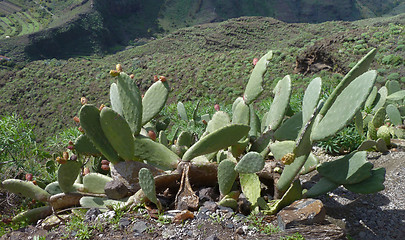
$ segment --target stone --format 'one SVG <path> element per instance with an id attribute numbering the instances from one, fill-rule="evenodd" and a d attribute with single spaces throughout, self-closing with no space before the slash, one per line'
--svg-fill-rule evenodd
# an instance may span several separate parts
<path id="1" fill-rule="evenodd" d="M 203 207 L 207 208 L 208 210 L 209 211 L 214 212 L 216 211 L 218 207 L 217 203 L 216 203 L 212 201 L 206 201 L 208 202 L 204 202 Z"/>
<path id="2" fill-rule="evenodd" d="M 245 233 L 244 229 L 242 227 L 238 227 L 235 231 L 235 233 L 240 235 L 244 235 Z"/>
<path id="3" fill-rule="evenodd" d="M 219 239 L 215 234 L 213 235 L 212 235 L 206 238 L 205 240 L 219 240 Z"/>
<path id="4" fill-rule="evenodd" d="M 119 226 L 121 229 L 125 229 L 126 227 L 130 225 L 131 222 L 128 218 L 124 217 L 125 218 L 121 218 L 119 221 Z"/>
<path id="5" fill-rule="evenodd" d="M 129 193 L 129 191 L 126 185 L 122 182 L 118 180 L 114 180 L 107 183 L 106 184 L 104 188 L 105 194 L 109 197 L 107 198 L 118 200 L 126 197 Z"/>
<path id="6" fill-rule="evenodd" d="M 289 206 L 280 211 L 277 215 L 278 225 L 280 229 L 284 231 L 297 225 L 306 225 L 323 222 L 325 219 L 326 211 L 321 201 L 316 199 L 302 199 L 294 202 Z"/>
<path id="7" fill-rule="evenodd" d="M 199 198 L 199 201 L 202 202 L 211 201 L 211 202 L 215 200 L 218 196 L 218 194 L 216 194 L 213 187 L 209 187 L 205 188 L 201 188 L 201 189 L 196 192 L 198 193 L 196 193 Z"/>
<path id="8" fill-rule="evenodd" d="M 92 222 L 96 220 L 96 219 L 101 213 L 100 209 L 96 208 L 93 208 L 89 209 L 86 213 L 84 218 L 84 222 Z"/>
<path id="9" fill-rule="evenodd" d="M 137 233 L 142 233 L 148 229 L 146 228 L 148 228 L 146 223 L 143 221 L 139 221 L 135 223 L 134 223 L 132 228 L 132 232 L 133 231 Z"/>
<path id="10" fill-rule="evenodd" d="M 71 215 L 65 214 L 67 215 L 59 215 L 59 218 L 54 215 L 52 215 L 48 217 L 43 221 L 42 220 L 41 227 L 44 229 L 49 231 L 50 230 L 54 227 L 60 225 L 62 221 L 61 220 L 62 218 L 64 222 L 65 221 L 69 220 L 70 216 Z"/>

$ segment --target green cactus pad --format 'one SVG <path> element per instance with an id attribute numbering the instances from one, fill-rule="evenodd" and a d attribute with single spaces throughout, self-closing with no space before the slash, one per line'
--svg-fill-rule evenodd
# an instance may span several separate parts
<path id="1" fill-rule="evenodd" d="M 192 143 L 192 137 L 190 133 L 186 131 L 182 131 L 177 139 L 177 141 L 176 145 L 179 146 L 183 146 L 190 147 Z"/>
<path id="2" fill-rule="evenodd" d="M 104 188 L 107 183 L 113 180 L 112 178 L 102 174 L 96 173 L 89 173 L 83 177 L 83 183 L 84 189 L 86 192 L 98 194 L 104 194 Z"/>
<path id="3" fill-rule="evenodd" d="M 345 184 L 344 187 L 350 191 L 357 193 L 366 194 L 375 193 L 381 191 L 385 189 L 384 185 L 386 169 L 384 168 L 380 168 L 376 169 L 371 170 L 371 177 L 370 177 L 363 181 L 356 184 Z"/>
<path id="4" fill-rule="evenodd" d="M 172 170 L 176 168 L 179 160 L 180 160 L 178 156 L 163 145 L 159 143 L 153 141 L 148 138 L 143 137 L 139 136 L 135 138 L 134 143 L 135 149 L 134 153 L 136 157 L 154 166 L 163 170 Z"/>
<path id="5" fill-rule="evenodd" d="M 242 157 L 242 158 L 235 167 L 236 172 L 245 174 L 248 173 L 254 173 L 258 172 L 264 168 L 265 162 L 263 158 L 259 153 L 255 152 L 248 152 L 247 154 Z"/>
<path id="6" fill-rule="evenodd" d="M 359 146 L 357 150 L 360 151 L 364 151 L 369 150 L 375 146 L 376 146 L 376 141 L 372 140 L 366 140 L 362 142 L 360 146 Z"/>
<path id="7" fill-rule="evenodd" d="M 248 200 L 252 205 L 253 206 L 255 206 L 257 202 L 257 199 L 260 197 L 261 189 L 260 185 L 261 183 L 258 176 L 257 175 L 253 173 L 254 174 L 239 174 L 240 183 L 242 191 Z"/>
<path id="8" fill-rule="evenodd" d="M 242 97 L 237 97 L 233 103 L 232 106 L 232 112 L 235 112 L 235 109 L 238 104 L 242 101 L 244 101 Z"/>
<path id="9" fill-rule="evenodd" d="M 371 120 L 368 124 L 367 139 L 373 140 L 377 140 L 377 132 L 376 128 L 373 124 Z"/>
<path id="10" fill-rule="evenodd" d="M 370 162 L 367 161 L 367 154 L 364 150 L 360 152 L 354 152 L 347 155 L 343 157 L 333 161 L 323 163 L 319 166 L 318 166 L 317 170 L 321 175 L 329 180 L 338 184 L 353 184 L 358 183 L 370 177 L 371 175 L 371 170 L 373 166 Z"/>
<path id="11" fill-rule="evenodd" d="M 327 193 L 337 188 L 340 184 L 333 182 L 324 177 L 323 177 L 313 186 L 305 193 L 305 197 L 309 198 L 313 198 Z"/>
<path id="12" fill-rule="evenodd" d="M 167 147 L 168 145 L 168 141 L 166 133 L 164 131 L 160 131 L 159 134 L 159 143 Z"/>
<path id="13" fill-rule="evenodd" d="M 375 102 L 376 102 L 377 98 L 378 90 L 376 86 L 374 86 L 365 103 L 364 108 L 367 109 L 371 109 L 373 107 Z"/>
<path id="14" fill-rule="evenodd" d="M 106 211 L 108 208 L 108 206 L 121 207 L 125 206 L 125 202 L 127 199 L 118 200 L 114 200 L 106 198 L 99 197 L 85 196 L 80 199 L 80 205 L 85 208 L 98 208 L 102 211 Z"/>
<path id="15" fill-rule="evenodd" d="M 237 143 L 232 145 L 230 151 L 235 158 L 239 158 L 244 152 L 245 154 L 246 149 L 250 143 L 249 138 L 246 137 L 239 141 Z"/>
<path id="16" fill-rule="evenodd" d="M 385 87 L 387 88 L 388 92 L 388 96 L 389 96 L 399 91 L 401 91 L 401 86 L 399 82 L 395 80 L 390 80 L 385 83 Z"/>
<path id="17" fill-rule="evenodd" d="M 396 101 L 400 101 L 405 99 L 405 90 L 402 90 L 398 91 L 387 96 L 387 100 Z"/>
<path id="18" fill-rule="evenodd" d="M 115 163 L 119 162 L 121 160 L 117 153 L 112 146 L 102 130 L 100 122 L 100 110 L 93 105 L 89 105 L 85 104 L 81 109 L 79 113 L 80 122 L 83 129 L 85 130 L 86 134 L 94 145 L 110 162 Z"/>
<path id="19" fill-rule="evenodd" d="M 235 107 L 234 111 L 232 115 L 232 123 L 234 124 L 238 124 L 251 125 L 249 124 L 250 120 L 250 109 L 248 105 L 243 101 L 239 101 L 237 105 Z"/>
<path id="20" fill-rule="evenodd" d="M 139 183 L 141 188 L 146 196 L 151 202 L 156 204 L 157 205 L 158 205 L 158 201 L 156 195 L 155 183 L 154 178 L 152 174 L 149 169 L 145 168 L 141 168 L 138 175 L 139 177 Z"/>
<path id="21" fill-rule="evenodd" d="M 220 206 L 232 208 L 235 212 L 238 208 L 238 203 L 234 198 L 227 196 L 225 196 L 222 200 L 218 202 L 219 207 Z"/>
<path id="22" fill-rule="evenodd" d="M 288 119 L 275 131 L 274 135 L 276 139 L 276 140 L 281 141 L 290 140 L 294 140 L 297 138 L 302 127 L 302 116 L 303 118 L 302 112 L 298 112 Z"/>
<path id="23" fill-rule="evenodd" d="M 208 122 L 206 130 L 206 133 L 210 133 L 215 131 L 230 124 L 231 121 L 229 115 L 226 113 L 222 111 L 217 111 L 213 116 L 211 120 Z"/>
<path id="24" fill-rule="evenodd" d="M 52 195 L 56 195 L 57 194 L 62 193 L 64 192 L 60 189 L 59 184 L 56 180 L 55 182 L 50 183 L 45 187 L 45 191 L 46 191 Z M 84 188 L 83 184 L 75 183 L 74 182 L 73 187 L 75 190 L 76 191 L 83 191 L 84 189 Z"/>
<path id="25" fill-rule="evenodd" d="M 259 97 L 263 90 L 263 75 L 265 74 L 267 67 L 268 63 L 272 57 L 273 53 L 270 51 L 260 59 L 256 64 L 253 70 L 249 80 L 246 86 L 245 91 L 243 96 L 245 101 L 248 105 L 252 103 L 253 101 Z"/>
<path id="26" fill-rule="evenodd" d="M 110 96 L 111 108 L 116 112 L 121 115 L 123 115 L 123 108 L 121 100 L 119 96 L 118 87 L 116 83 L 112 83 L 110 87 Z"/>
<path id="27" fill-rule="evenodd" d="M 302 111 L 302 125 L 305 125 L 310 119 L 314 111 L 318 104 L 320 96 L 322 86 L 322 82 L 321 78 L 317 77 L 318 78 L 313 79 L 306 89 L 303 100 Z"/>
<path id="28" fill-rule="evenodd" d="M 187 121 L 188 121 L 188 118 L 186 110 L 184 104 L 182 102 L 178 102 L 177 106 L 177 110 L 178 114 L 182 120 Z"/>
<path id="29" fill-rule="evenodd" d="M 48 206 L 44 206 L 40 207 L 25 211 L 15 216 L 12 220 L 14 222 L 20 222 L 24 221 L 24 222 L 29 224 L 34 223 L 36 223 L 38 220 L 46 218 L 46 217 L 51 215 L 53 211 L 52 212 L 52 207 Z"/>
<path id="30" fill-rule="evenodd" d="M 142 107 L 143 111 L 142 116 L 142 125 L 146 124 L 148 122 L 156 116 L 163 108 L 168 98 L 169 92 L 169 86 L 167 82 L 157 81 L 146 91 L 142 100 Z"/>
<path id="31" fill-rule="evenodd" d="M 280 141 L 282 142 L 277 142 L 273 143 L 270 145 L 270 149 L 274 157 L 277 161 L 280 161 L 282 157 L 289 153 L 292 153 L 295 147 L 296 143 L 293 141 Z"/>
<path id="32" fill-rule="evenodd" d="M 389 146 L 390 145 L 391 137 L 390 131 L 388 126 L 384 125 L 380 127 L 377 131 L 377 139 L 381 138 L 381 140 L 382 138 L 387 146 Z"/>
<path id="33" fill-rule="evenodd" d="M 122 115 L 128 123 L 134 135 L 138 135 L 141 129 L 142 123 L 142 111 L 143 113 L 142 105 L 142 101 L 140 92 L 134 80 L 129 77 L 126 73 L 121 72 L 119 76 L 118 75 L 118 80 L 117 85 L 119 94 L 119 98 L 122 104 Z"/>
<path id="34" fill-rule="evenodd" d="M 58 170 L 57 176 L 60 189 L 65 193 L 68 193 L 76 190 L 73 186 L 74 183 L 80 173 L 81 169 L 81 163 L 76 161 L 72 161 L 70 160 L 65 163 L 66 164 L 61 164 Z"/>
<path id="35" fill-rule="evenodd" d="M 101 127 L 105 135 L 109 141 L 120 157 L 126 160 L 133 160 L 134 152 L 134 147 L 133 143 L 134 139 L 132 132 L 126 120 L 120 115 L 118 113 L 107 107 L 104 107 L 100 114 L 100 119 Z"/>
<path id="36" fill-rule="evenodd" d="M 271 205 L 269 210 L 262 211 L 266 214 L 271 215 L 275 214 L 283 208 L 289 205 L 295 201 L 301 199 L 302 197 L 302 187 L 299 180 L 297 178 L 287 190 L 281 199 L 277 201 L 273 204 Z"/>
<path id="37" fill-rule="evenodd" d="M 273 92 L 275 95 L 274 99 L 270 107 L 270 109 L 267 116 L 266 123 L 267 127 L 272 130 L 274 130 L 278 128 L 282 121 L 289 105 L 289 102 L 291 94 L 291 80 L 289 75 L 288 75 L 278 82 Z"/>
<path id="38" fill-rule="evenodd" d="M 231 190 L 234 183 L 237 177 L 237 173 L 234 169 L 236 164 L 231 160 L 227 159 L 225 159 L 219 163 L 218 168 L 217 175 L 220 193 L 224 195 L 228 194 Z"/>
<path id="39" fill-rule="evenodd" d="M 385 140 L 381 138 L 378 138 L 376 141 L 376 147 L 377 151 L 381 152 L 383 153 L 388 152 L 388 148 Z"/>
<path id="40" fill-rule="evenodd" d="M 354 80 L 337 96 L 336 100 L 329 109 L 324 117 L 320 121 L 312 132 L 312 141 L 318 141 L 323 140 L 333 135 L 347 125 L 353 118 L 356 113 L 361 107 L 369 94 L 371 90 L 374 85 L 377 74 L 376 71 L 372 70 L 365 73 L 361 75 Z"/>
<path id="41" fill-rule="evenodd" d="M 34 199 L 38 201 L 46 202 L 50 196 L 50 194 L 46 191 L 38 186 L 33 184 L 32 182 L 20 180 L 18 179 L 7 179 L 2 182 L 2 188 L 3 188 L 13 193 L 22 195 L 22 196 Z"/>
<path id="42" fill-rule="evenodd" d="M 375 128 L 378 128 L 383 125 L 386 118 L 386 108 L 384 107 L 380 107 L 382 108 L 378 109 L 374 116 L 372 120 L 372 123 Z"/>
<path id="43" fill-rule="evenodd" d="M 250 106 L 249 104 L 250 112 L 250 128 L 251 128 L 249 132 L 249 136 L 253 136 L 258 137 L 261 132 L 261 125 L 260 120 L 254 109 L 253 104 L 251 104 Z"/>
<path id="44" fill-rule="evenodd" d="M 320 162 L 318 158 L 312 153 L 311 152 L 306 161 L 300 172 L 301 175 L 304 175 L 316 169 L 316 168 Z"/>
<path id="45" fill-rule="evenodd" d="M 355 127 L 359 134 L 359 135 L 363 135 L 364 131 L 364 127 L 363 116 L 361 112 L 361 110 L 357 111 L 359 112 L 356 112 L 354 121 Z"/>
<path id="46" fill-rule="evenodd" d="M 325 116 L 326 113 L 329 109 L 335 102 L 337 98 L 346 87 L 353 81 L 367 71 L 377 52 L 378 51 L 374 48 L 361 59 L 345 76 L 331 94 L 320 111 L 320 116 Z"/>
<path id="47" fill-rule="evenodd" d="M 197 102 L 197 103 L 193 111 L 192 115 L 192 119 L 196 122 L 200 121 L 201 119 L 202 118 L 198 117 L 198 111 L 200 103 L 200 98 Z"/>
<path id="48" fill-rule="evenodd" d="M 400 112 L 396 106 L 392 104 L 388 104 L 386 108 L 386 112 L 392 124 L 396 125 L 394 126 L 402 125 L 402 120 Z"/>
<path id="49" fill-rule="evenodd" d="M 90 139 L 87 135 L 80 135 L 76 140 L 74 146 L 77 153 L 79 154 L 91 156 L 100 156 L 102 155 L 100 151 L 99 152 Z"/>
<path id="50" fill-rule="evenodd" d="M 208 134 L 202 138 L 196 143 L 187 150 L 183 157 L 182 161 L 189 161 L 195 157 L 206 154 L 218 151 L 225 148 L 237 143 L 240 139 L 248 134 L 250 127 L 245 125 L 232 124 L 221 128 L 215 131 Z"/>
<path id="51" fill-rule="evenodd" d="M 377 99 L 377 101 L 374 106 L 372 110 L 373 114 L 374 113 L 379 109 L 385 105 L 387 96 L 388 96 L 388 91 L 386 87 L 384 86 L 378 90 Z"/>

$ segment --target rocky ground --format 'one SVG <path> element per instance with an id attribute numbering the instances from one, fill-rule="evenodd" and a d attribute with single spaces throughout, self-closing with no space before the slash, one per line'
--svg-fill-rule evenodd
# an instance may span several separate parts
<path id="1" fill-rule="evenodd" d="M 375 194 L 366 195 L 356 194 L 350 192 L 341 187 L 330 193 L 319 198 L 323 203 L 326 209 L 326 221 L 321 224 L 297 227 L 289 229 L 284 232 L 277 229 L 277 218 L 273 216 L 265 216 L 247 217 L 239 213 L 235 213 L 229 208 L 218 207 L 214 202 L 207 202 L 198 211 L 192 213 L 195 217 L 181 223 L 168 223 L 167 219 L 172 219 L 179 212 L 173 211 L 165 212 L 165 217 L 151 213 L 142 208 L 130 213 L 117 213 L 113 211 L 104 213 L 106 220 L 98 221 L 100 212 L 92 211 L 86 214 L 84 222 L 76 222 L 77 226 L 72 228 L 72 224 L 62 224 L 46 231 L 40 225 L 23 228 L 4 235 L 0 239 L 39 239 L 41 235 L 49 239 L 189 239 L 325 239 L 405 239 L 405 144 L 400 141 L 398 147 L 392 149 L 387 153 L 383 154 L 373 152 L 369 154 L 369 160 L 377 167 L 386 167 L 386 173 L 385 190 Z M 313 175 L 301 180 L 308 183 L 317 180 L 318 175 Z M 331 157 L 323 155 L 327 158 Z"/>

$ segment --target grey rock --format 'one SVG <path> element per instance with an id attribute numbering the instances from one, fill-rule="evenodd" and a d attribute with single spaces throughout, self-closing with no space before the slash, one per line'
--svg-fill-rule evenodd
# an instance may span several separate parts
<path id="1" fill-rule="evenodd" d="M 202 189 L 198 190 L 197 195 L 199 197 L 199 201 L 204 202 L 209 201 L 213 202 L 217 196 L 217 194 L 215 192 L 213 187 L 209 187 L 205 188 L 200 188 Z"/>
<path id="2" fill-rule="evenodd" d="M 203 207 L 207 208 L 209 211 L 214 212 L 216 211 L 218 207 L 217 203 L 216 203 L 212 201 L 206 201 L 205 203 L 204 201 Z"/>
<path id="3" fill-rule="evenodd" d="M 139 222 L 135 222 L 133 225 L 132 230 L 133 232 L 142 233 L 148 229 L 146 228 L 148 228 L 146 223 L 143 221 L 137 221 Z"/>
<path id="4" fill-rule="evenodd" d="M 212 235 L 206 238 L 205 240 L 219 240 L 219 239 L 215 234 L 213 235 Z"/>
<path id="5" fill-rule="evenodd" d="M 119 226 L 122 230 L 123 229 L 130 225 L 131 222 L 128 218 L 124 217 L 125 218 L 121 218 L 119 222 Z"/>
<path id="6" fill-rule="evenodd" d="M 105 193 L 109 198 L 118 200 L 128 196 L 129 191 L 125 184 L 122 182 L 118 180 L 115 180 L 111 181 L 106 184 L 104 189 Z"/>
<path id="7" fill-rule="evenodd" d="M 238 227 L 235 231 L 236 234 L 242 235 L 246 234 L 243 228 L 242 227 Z"/>
<path id="8" fill-rule="evenodd" d="M 84 218 L 84 222 L 92 222 L 96 220 L 98 215 L 102 214 L 101 213 L 101 211 L 97 208 L 93 208 L 89 209 L 86 213 Z"/>

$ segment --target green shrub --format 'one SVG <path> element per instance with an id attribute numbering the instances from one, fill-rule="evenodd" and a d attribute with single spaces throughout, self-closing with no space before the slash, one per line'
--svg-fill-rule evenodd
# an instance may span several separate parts
<path id="1" fill-rule="evenodd" d="M 400 76 L 399 73 L 391 73 L 391 74 L 387 76 L 387 80 L 396 80 L 396 81 L 400 80 Z"/>
<path id="2" fill-rule="evenodd" d="M 402 57 L 395 55 L 391 54 L 389 55 L 388 55 L 384 57 L 383 56 L 382 63 L 386 65 L 398 66 L 402 64 L 403 64 L 403 60 Z"/>

